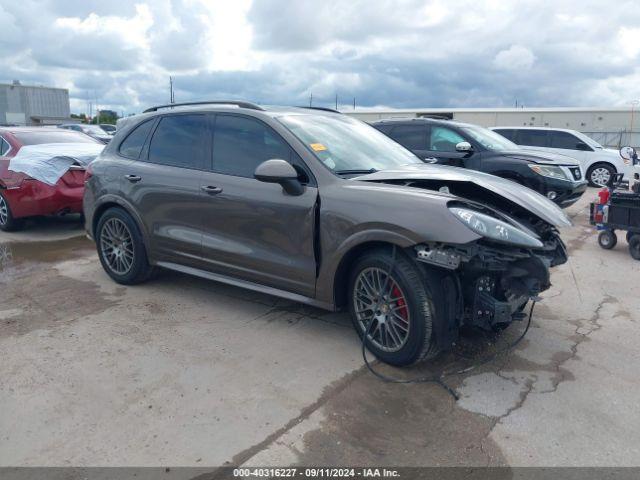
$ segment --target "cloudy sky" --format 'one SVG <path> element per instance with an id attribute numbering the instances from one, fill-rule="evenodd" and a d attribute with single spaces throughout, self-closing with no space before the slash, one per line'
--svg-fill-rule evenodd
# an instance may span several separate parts
<path id="1" fill-rule="evenodd" d="M 169 101 L 168 77 L 174 76 L 176 101 L 223 98 L 240 98 L 267 104 L 307 104 L 312 93 L 315 105 L 333 105 L 337 93 L 340 104 L 350 105 L 355 97 L 358 106 L 414 107 L 419 106 L 512 106 L 516 100 L 527 106 L 623 106 L 640 97 L 640 1 L 584 0 L 529 1 L 435 0 L 420 1 L 354 0 L 130 0 L 0 0 L 0 83 L 18 79 L 27 84 L 43 84 L 69 88 L 73 113 L 88 111 L 88 101 L 126 113 L 137 112 L 150 105 Z"/>

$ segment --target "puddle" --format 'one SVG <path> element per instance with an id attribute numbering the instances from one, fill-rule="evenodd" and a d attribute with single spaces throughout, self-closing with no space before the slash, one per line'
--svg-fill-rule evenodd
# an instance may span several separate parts
<path id="1" fill-rule="evenodd" d="M 12 276 L 20 270 L 34 264 L 51 263 L 72 259 L 79 255 L 83 255 L 95 250 L 94 244 L 84 236 L 78 236 L 63 240 L 36 242 L 9 242 L 0 244 L 0 283 Z"/>

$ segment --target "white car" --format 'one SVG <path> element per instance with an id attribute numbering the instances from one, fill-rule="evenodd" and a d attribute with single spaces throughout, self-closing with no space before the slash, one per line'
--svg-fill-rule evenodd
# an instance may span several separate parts
<path id="1" fill-rule="evenodd" d="M 622 158 L 618 150 L 606 149 L 589 137 L 582 133 L 574 130 L 539 127 L 491 127 L 491 129 L 524 148 L 559 153 L 572 157 L 579 161 L 588 181 L 591 186 L 605 186 L 614 173 L 623 173 L 625 180 L 632 180 L 632 165 L 630 161 Z"/>

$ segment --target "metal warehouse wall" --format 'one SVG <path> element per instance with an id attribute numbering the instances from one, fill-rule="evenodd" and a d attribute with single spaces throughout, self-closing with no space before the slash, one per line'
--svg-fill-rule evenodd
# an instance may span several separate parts
<path id="1" fill-rule="evenodd" d="M 35 117 L 42 119 L 69 119 L 70 115 L 69 92 L 65 89 L 7 84 L 0 84 L 0 123 L 12 123 L 26 125 L 41 124 Z M 49 123 L 44 120 L 42 123 Z"/>

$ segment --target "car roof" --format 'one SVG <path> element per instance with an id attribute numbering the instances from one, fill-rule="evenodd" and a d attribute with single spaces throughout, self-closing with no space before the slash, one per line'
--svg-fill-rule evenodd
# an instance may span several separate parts
<path id="1" fill-rule="evenodd" d="M 497 126 L 493 127 L 488 127 L 492 130 L 501 129 L 505 129 L 516 130 L 514 129 L 523 130 L 537 130 L 558 131 L 570 133 L 574 133 L 578 132 L 577 130 L 561 128 L 547 127 L 525 126 Z"/>
<path id="2" fill-rule="evenodd" d="M 460 127 L 477 127 L 477 125 L 472 124 L 468 123 L 445 119 L 441 119 L 422 117 L 417 117 L 415 118 L 395 118 L 383 119 L 371 122 L 370 121 L 371 125 L 389 125 L 398 124 L 421 123 L 439 125 L 446 125 Z"/>

